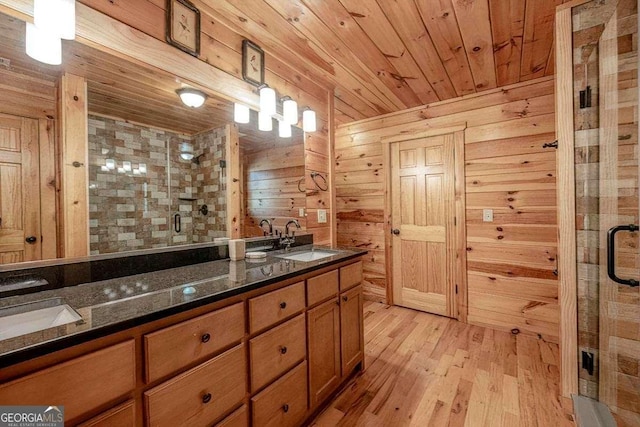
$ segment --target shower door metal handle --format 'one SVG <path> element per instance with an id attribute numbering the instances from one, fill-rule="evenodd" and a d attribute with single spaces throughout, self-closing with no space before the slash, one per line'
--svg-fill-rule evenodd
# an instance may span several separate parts
<path id="1" fill-rule="evenodd" d="M 174 216 L 174 229 L 176 233 L 180 233 L 181 231 L 181 215 L 178 213 L 177 212 Z"/>
<path id="2" fill-rule="evenodd" d="M 615 270 L 615 237 L 618 232 L 622 231 L 635 232 L 639 230 L 639 225 L 629 224 L 631 225 L 621 225 L 613 227 L 608 231 L 607 240 L 607 251 L 608 275 L 610 279 L 617 283 L 633 287 L 639 286 L 639 281 L 634 279 L 622 279 L 617 276 Z"/>

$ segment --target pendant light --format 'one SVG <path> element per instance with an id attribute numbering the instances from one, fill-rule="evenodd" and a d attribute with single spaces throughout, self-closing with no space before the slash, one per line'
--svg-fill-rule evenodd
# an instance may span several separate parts
<path id="1" fill-rule="evenodd" d="M 271 116 L 260 111 L 258 114 L 258 129 L 261 131 L 271 131 L 272 129 L 272 120 Z"/>
<path id="2" fill-rule="evenodd" d="M 281 120 L 277 123 L 279 123 L 279 137 L 282 138 L 289 138 L 292 136 L 292 132 L 291 125 L 285 121 Z"/>
<path id="3" fill-rule="evenodd" d="M 49 65 L 60 65 L 62 62 L 62 50 L 61 39 L 47 32 L 33 24 L 27 22 L 26 27 L 26 51 L 27 55 L 36 60 Z"/>
<path id="4" fill-rule="evenodd" d="M 260 112 L 272 116 L 276 114 L 276 94 L 275 90 L 266 85 L 265 85 L 260 88 Z"/>
<path id="5" fill-rule="evenodd" d="M 175 91 L 179 96 L 185 105 L 191 108 L 197 108 L 201 107 L 204 103 L 207 97 L 205 93 L 199 90 L 192 88 L 182 88 Z"/>
<path id="6" fill-rule="evenodd" d="M 234 121 L 237 123 L 245 124 L 250 122 L 250 109 L 246 106 L 238 103 L 234 103 Z"/>
<path id="7" fill-rule="evenodd" d="M 34 0 L 34 22 L 35 26 L 52 36 L 56 36 L 63 39 L 70 40 L 75 39 L 76 31 L 76 23 L 75 0 Z"/>
<path id="8" fill-rule="evenodd" d="M 316 112 L 310 109 L 305 109 L 303 112 L 303 131 L 306 132 L 315 132 L 317 128 L 316 119 Z"/>
<path id="9" fill-rule="evenodd" d="M 185 142 L 184 142 L 180 144 L 179 149 L 180 153 L 180 157 L 185 160 L 192 160 L 194 156 L 194 152 L 193 145 L 189 143 Z"/>
<path id="10" fill-rule="evenodd" d="M 282 99 L 283 103 L 283 116 L 285 122 L 291 125 L 296 125 L 298 122 L 298 109 L 297 102 L 290 97 L 288 95 Z"/>

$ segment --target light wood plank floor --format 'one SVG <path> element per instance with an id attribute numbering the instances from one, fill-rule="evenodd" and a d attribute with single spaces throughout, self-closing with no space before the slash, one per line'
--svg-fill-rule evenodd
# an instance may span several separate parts
<path id="1" fill-rule="evenodd" d="M 514 335 L 481 327 L 468 325 L 449 319 L 408 309 L 365 302 L 365 372 L 360 374 L 336 397 L 328 408 L 311 425 L 315 427 L 342 426 L 536 426 L 540 427 L 573 426 L 572 417 L 563 410 L 558 398 L 559 371 L 558 364 L 558 346 L 540 339 Z"/>

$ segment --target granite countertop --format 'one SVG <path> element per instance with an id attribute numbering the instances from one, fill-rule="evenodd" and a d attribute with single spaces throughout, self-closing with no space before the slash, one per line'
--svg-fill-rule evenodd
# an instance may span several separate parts
<path id="1" fill-rule="evenodd" d="M 15 296 L 0 299 L 0 308 L 53 298 L 60 298 L 82 316 L 82 321 L 0 341 L 0 368 L 123 330 L 249 291 L 330 265 L 364 255 L 367 251 L 337 250 L 314 246 L 314 250 L 330 251 L 336 254 L 319 260 L 307 262 L 286 260 L 277 256 L 311 249 L 312 246 L 301 246 L 286 254 L 281 251 L 267 252 L 267 258 L 260 260 L 231 261 L 226 259 L 79 285 Z"/>

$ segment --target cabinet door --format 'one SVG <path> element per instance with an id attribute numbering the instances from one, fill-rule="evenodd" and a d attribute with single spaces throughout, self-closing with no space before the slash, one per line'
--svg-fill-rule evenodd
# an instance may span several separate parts
<path id="1" fill-rule="evenodd" d="M 364 345 L 363 334 L 363 302 L 362 285 L 340 294 L 341 355 L 342 357 L 342 376 L 348 375 L 352 370 L 363 358 L 363 349 Z"/>
<path id="2" fill-rule="evenodd" d="M 339 384 L 341 374 L 340 359 L 340 309 L 335 298 L 307 312 L 308 339 L 309 383 L 310 407 L 314 407 L 333 391 Z"/>

